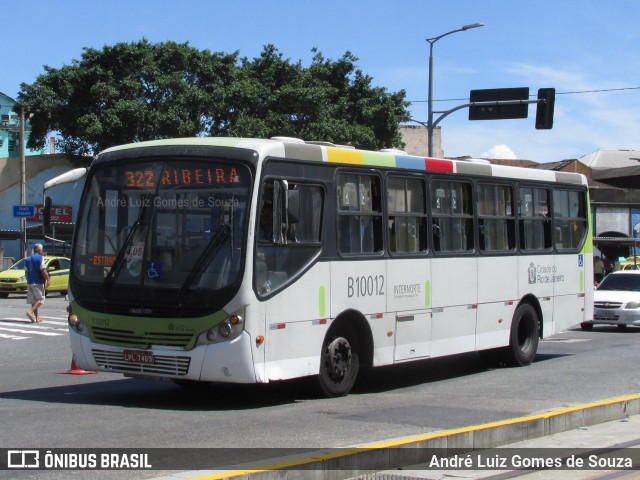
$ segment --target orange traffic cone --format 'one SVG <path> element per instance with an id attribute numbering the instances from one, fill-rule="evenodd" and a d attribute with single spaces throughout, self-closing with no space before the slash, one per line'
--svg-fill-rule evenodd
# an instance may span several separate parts
<path id="1" fill-rule="evenodd" d="M 72 360 L 70 369 L 63 374 L 67 374 L 81 375 L 90 374 L 94 374 L 97 372 L 93 371 L 85 370 L 79 368 L 76 364 L 75 360 L 75 356 L 72 356 Z"/>

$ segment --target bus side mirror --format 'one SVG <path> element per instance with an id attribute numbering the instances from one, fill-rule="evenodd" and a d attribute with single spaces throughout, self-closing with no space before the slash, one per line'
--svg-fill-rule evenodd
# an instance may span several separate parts
<path id="1" fill-rule="evenodd" d="M 287 208 L 288 224 L 294 224 L 298 222 L 300 217 L 300 194 L 299 190 L 287 190 L 287 197 L 288 195 L 287 204 Z"/>
<path id="2" fill-rule="evenodd" d="M 274 243 L 280 245 L 285 245 L 287 242 L 287 235 L 290 225 L 297 223 L 300 217 L 300 194 L 298 190 L 293 189 L 289 189 L 289 184 L 287 180 L 274 180 L 273 197 L 273 221 Z"/>
<path id="3" fill-rule="evenodd" d="M 51 217 L 52 201 L 51 197 L 45 197 L 45 200 L 43 210 L 43 225 L 45 229 L 49 229 L 51 225 Z"/>

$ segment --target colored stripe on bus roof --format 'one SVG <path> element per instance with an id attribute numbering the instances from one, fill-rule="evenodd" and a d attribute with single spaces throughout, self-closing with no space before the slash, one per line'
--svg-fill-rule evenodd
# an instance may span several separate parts
<path id="1" fill-rule="evenodd" d="M 418 157 L 406 155 L 395 155 L 387 153 L 363 151 L 331 147 L 327 147 L 327 161 L 334 163 L 344 163 L 362 165 L 381 166 L 383 167 L 413 169 L 437 172 L 453 173 L 454 169 L 454 162 L 450 160 L 432 158 Z"/>
<path id="2" fill-rule="evenodd" d="M 327 147 L 327 161 L 333 163 L 346 163 L 362 165 L 364 164 L 363 153 L 362 151 L 350 149 L 345 149 L 333 147 Z"/>
<path id="3" fill-rule="evenodd" d="M 455 164 L 450 160 L 431 158 L 403 155 L 399 155 L 395 157 L 396 161 L 396 167 L 401 168 L 423 170 L 436 172 L 453 173 L 454 169 L 453 165 Z"/>
<path id="4" fill-rule="evenodd" d="M 342 163 L 388 167 L 392 168 L 396 167 L 396 157 L 393 155 L 388 153 L 368 151 L 363 151 L 352 149 L 348 149 L 332 147 L 327 147 L 327 161 L 333 163 Z"/>
<path id="5" fill-rule="evenodd" d="M 396 166 L 400 168 L 422 170 L 426 170 L 426 159 L 424 158 L 412 156 L 398 155 L 396 158 Z"/>
<path id="6" fill-rule="evenodd" d="M 425 158 L 426 170 L 428 171 L 432 171 L 449 173 L 453 173 L 454 169 L 453 170 L 454 163 L 450 160 L 430 158 Z"/>
<path id="7" fill-rule="evenodd" d="M 364 164 L 367 165 L 389 167 L 393 168 L 397 166 L 397 159 L 395 155 L 387 153 L 379 152 L 364 152 L 363 158 L 364 160 Z"/>

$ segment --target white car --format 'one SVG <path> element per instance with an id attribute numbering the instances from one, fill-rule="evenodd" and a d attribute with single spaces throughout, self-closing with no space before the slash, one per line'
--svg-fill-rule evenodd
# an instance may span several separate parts
<path id="1" fill-rule="evenodd" d="M 591 330 L 595 324 L 617 325 L 620 329 L 629 326 L 640 326 L 640 270 L 625 270 L 611 273 L 605 277 L 594 292 L 594 318 L 592 322 L 581 323 L 582 330 Z"/>

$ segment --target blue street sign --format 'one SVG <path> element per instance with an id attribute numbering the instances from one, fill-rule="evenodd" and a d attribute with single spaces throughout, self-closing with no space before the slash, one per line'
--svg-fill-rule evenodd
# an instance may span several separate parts
<path id="1" fill-rule="evenodd" d="M 27 218 L 34 217 L 36 212 L 36 205 L 13 205 L 13 217 L 25 217 Z"/>

